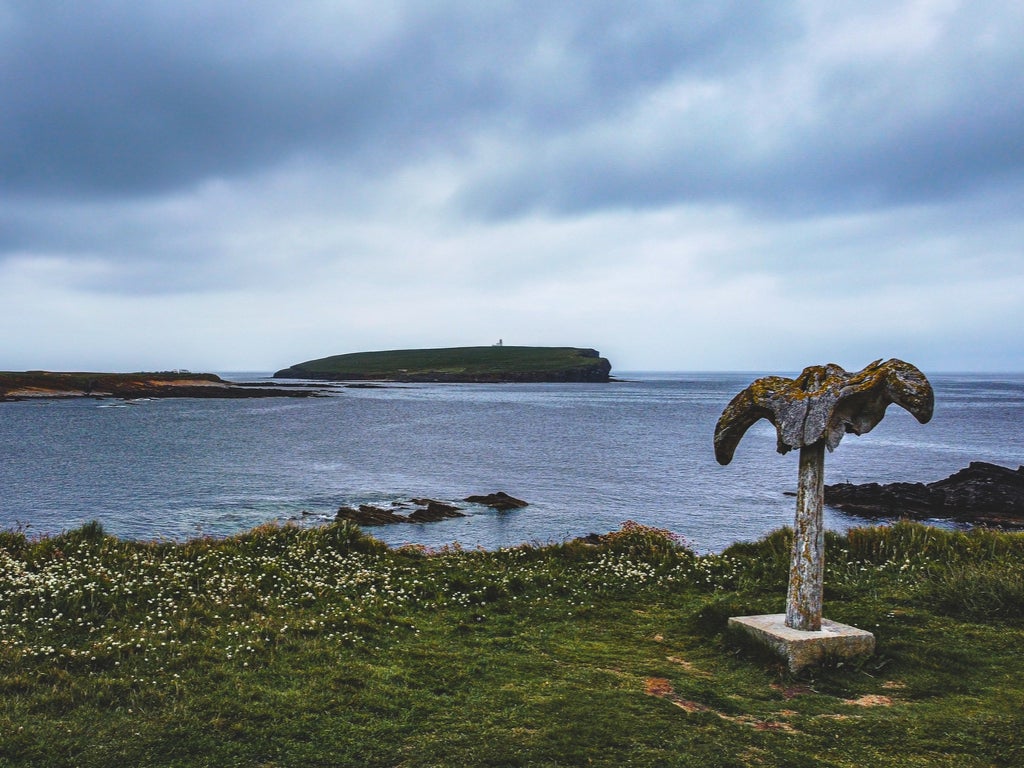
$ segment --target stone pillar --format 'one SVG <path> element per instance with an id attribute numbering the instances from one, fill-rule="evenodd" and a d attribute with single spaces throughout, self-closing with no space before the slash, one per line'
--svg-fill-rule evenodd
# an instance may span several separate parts
<path id="1" fill-rule="evenodd" d="M 800 448 L 799 476 L 793 545 L 787 598 L 785 626 L 804 631 L 820 631 L 821 625 L 823 594 L 824 550 L 823 500 L 825 441 L 821 440 L 811 445 Z"/>

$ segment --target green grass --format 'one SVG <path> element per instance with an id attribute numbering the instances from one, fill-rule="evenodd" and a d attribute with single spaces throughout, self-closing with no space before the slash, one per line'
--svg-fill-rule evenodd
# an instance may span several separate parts
<path id="1" fill-rule="evenodd" d="M 594 547 L 580 543 L 496 551 L 389 549 L 345 523 L 312 530 L 267 526 L 227 540 L 200 539 L 178 544 L 125 542 L 105 535 L 98 523 L 50 539 L 0 532 L 0 766 L 751 766 L 1007 766 L 1024 764 L 1023 535 L 985 532 L 954 533 L 908 524 L 828 536 L 825 615 L 875 632 L 879 651 L 869 659 L 790 676 L 782 664 L 725 630 L 730 615 L 782 611 L 790 534 L 786 529 L 720 554 L 697 556 L 669 534 L 629 523 Z"/>
<path id="2" fill-rule="evenodd" d="M 477 347 L 402 350 L 345 354 L 300 363 L 277 374 L 355 378 L 411 378 L 435 376 L 472 377 L 511 376 L 526 374 L 540 374 L 592 368 L 603 361 L 594 350 L 560 347 L 487 346 Z"/>

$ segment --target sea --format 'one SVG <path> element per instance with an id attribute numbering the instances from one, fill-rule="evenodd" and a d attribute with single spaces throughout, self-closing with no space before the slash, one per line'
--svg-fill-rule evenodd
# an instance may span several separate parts
<path id="1" fill-rule="evenodd" d="M 666 529 L 682 536 L 698 553 L 720 551 L 735 541 L 752 540 L 793 521 L 798 453 L 777 454 L 774 427 L 764 420 L 751 427 L 728 466 L 717 465 L 713 452 L 714 426 L 727 402 L 761 373 L 626 373 L 607 384 L 395 384 L 378 387 L 334 388 L 329 396 L 313 398 L 112 400 L 72 399 L 0 403 L 0 529 L 49 536 L 97 519 L 108 533 L 137 540 L 181 540 L 203 536 L 224 537 L 271 522 L 313 526 L 332 521 L 339 506 L 407 504 L 413 498 L 457 503 L 467 516 L 440 522 L 396 525 L 366 529 L 387 544 L 495 549 L 526 544 L 540 545 L 619 529 L 626 520 Z M 933 482 L 979 460 L 1016 468 L 1024 461 L 1024 374 L 928 375 L 937 396 L 933 420 L 923 426 L 896 405 L 873 431 L 860 437 L 849 434 L 826 460 L 826 482 Z M 505 513 L 460 501 L 468 496 L 499 491 L 529 502 L 527 507 Z M 864 520 L 826 508 L 826 525 L 835 531 L 865 524 Z M 233 381 L 267 381 L 265 372 L 221 373 Z"/>

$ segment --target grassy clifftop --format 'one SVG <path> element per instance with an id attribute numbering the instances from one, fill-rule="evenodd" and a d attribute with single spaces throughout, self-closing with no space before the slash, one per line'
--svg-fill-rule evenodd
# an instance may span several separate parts
<path id="1" fill-rule="evenodd" d="M 51 539 L 0 531 L 0 762 L 5 768 L 143 766 L 334 766 L 432 768 L 487 766 L 704 766 L 967 767 L 1024 765 L 1024 534 L 944 531 L 906 524 L 826 535 L 827 615 L 876 634 L 877 655 L 855 663 L 830 663 L 795 677 L 777 660 L 729 633 L 727 617 L 776 612 L 783 606 L 793 536 L 786 530 L 718 554 L 696 555 L 673 535 L 634 524 L 585 542 L 494 551 L 388 549 L 346 522 L 314 529 L 265 527 L 223 541 L 205 537 L 182 543 L 120 541 L 94 523 Z"/>
<path id="2" fill-rule="evenodd" d="M 594 349 L 563 347 L 485 346 L 367 352 L 337 355 L 300 363 L 275 373 L 274 377 L 312 379 L 477 382 L 594 382 L 608 380 L 611 364 Z"/>

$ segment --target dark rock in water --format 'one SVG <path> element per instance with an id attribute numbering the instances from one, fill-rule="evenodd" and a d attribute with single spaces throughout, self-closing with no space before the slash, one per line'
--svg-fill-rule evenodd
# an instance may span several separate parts
<path id="1" fill-rule="evenodd" d="M 346 506 L 339 508 L 336 514 L 336 521 L 348 520 L 362 526 L 376 526 L 409 523 L 435 522 L 447 519 L 465 516 L 456 506 L 430 499 L 413 499 L 412 503 L 421 506 L 407 515 L 397 514 L 394 509 L 386 509 L 369 505 L 360 505 L 358 509 Z"/>
<path id="2" fill-rule="evenodd" d="M 408 521 L 404 517 L 396 515 L 393 511 L 367 505 L 362 505 L 357 509 L 342 506 L 337 512 L 335 520 L 340 521 L 348 520 L 362 526 L 374 526 L 395 524 Z"/>
<path id="3" fill-rule="evenodd" d="M 524 507 L 529 506 L 527 502 L 515 498 L 503 492 L 499 491 L 488 495 L 479 495 L 469 496 L 463 500 L 469 503 L 475 503 L 484 505 L 500 511 L 507 511 Z"/>
<path id="4" fill-rule="evenodd" d="M 437 500 L 417 497 L 406 502 L 394 502 L 391 509 L 382 508 L 364 504 L 357 508 L 343 506 L 338 509 L 335 517 L 336 521 L 350 521 L 362 526 L 378 526 L 405 523 L 417 523 L 434 522 L 467 516 L 457 506 Z M 527 502 L 512 497 L 501 492 L 484 496 L 471 496 L 465 501 L 486 505 L 500 511 L 504 511 L 528 506 Z M 417 507 L 406 515 L 410 503 Z M 402 510 L 402 514 L 398 514 L 396 510 Z"/>
<path id="5" fill-rule="evenodd" d="M 466 517 L 456 506 L 433 500 L 413 500 L 419 504 L 426 503 L 426 507 L 417 509 L 408 515 L 407 520 L 410 522 L 435 522 L 446 519 L 461 517 Z"/>
<path id="6" fill-rule="evenodd" d="M 972 462 L 969 466 L 942 480 L 928 484 L 903 482 L 882 485 L 873 483 L 855 485 L 846 483 L 825 486 L 825 503 L 849 513 L 871 517 L 907 517 L 919 519 L 940 518 L 985 525 L 1024 527 L 1024 466 L 1015 470 L 984 462 Z"/>

